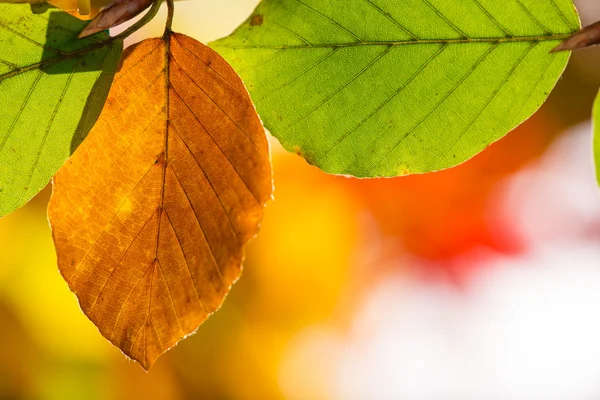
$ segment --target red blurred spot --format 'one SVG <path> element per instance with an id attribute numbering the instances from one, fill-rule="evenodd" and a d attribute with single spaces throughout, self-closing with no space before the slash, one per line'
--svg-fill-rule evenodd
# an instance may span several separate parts
<path id="1" fill-rule="evenodd" d="M 426 259 L 446 270 L 441 272 L 457 275 L 464 274 L 475 266 L 477 262 L 457 264 L 449 261 L 482 247 L 505 253 L 519 251 L 525 244 L 522 238 L 518 237 L 512 219 L 494 219 L 494 225 L 490 223 L 488 207 L 499 182 L 542 154 L 560 128 L 542 111 L 507 136 L 471 160 L 455 168 L 430 174 L 378 180 L 349 180 L 349 185 L 375 218 L 383 234 L 397 239 L 399 251 Z"/>

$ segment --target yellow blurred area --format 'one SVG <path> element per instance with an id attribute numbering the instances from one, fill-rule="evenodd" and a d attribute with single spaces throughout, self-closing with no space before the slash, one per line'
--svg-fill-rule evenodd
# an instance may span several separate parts
<path id="1" fill-rule="evenodd" d="M 5 350 L 0 344 L 0 353 L 6 362 L 12 357 L 32 364 L 22 368 L 23 377 L 16 380 L 10 367 L 5 374 L 0 363 L 0 398 L 81 399 L 129 399 L 133 398 L 164 399 L 207 398 L 268 399 L 281 397 L 278 380 L 279 368 L 288 343 L 301 328 L 326 320 L 335 315 L 347 287 L 360 234 L 357 219 L 358 207 L 343 184 L 348 179 L 326 176 L 297 157 L 280 151 L 274 151 L 273 160 L 277 187 L 274 201 L 270 202 L 260 235 L 250 245 L 242 278 L 234 287 L 223 308 L 199 329 L 198 333 L 186 339 L 160 359 L 148 375 L 101 337 L 97 330 L 79 310 L 76 299 L 60 276 L 45 212 L 49 187 L 25 207 L 3 219 L 0 224 L 0 325 L 5 336 L 16 330 L 24 333 Z M 29 358 L 23 359 L 20 348 L 28 349 Z"/>
<path id="2" fill-rule="evenodd" d="M 60 8 L 81 19 L 86 20 L 94 18 L 102 8 L 113 2 L 113 0 L 48 0 L 49 3 L 56 7 Z"/>
<path id="3" fill-rule="evenodd" d="M 324 324 L 345 335 L 358 303 L 377 279 L 410 267 L 403 262 L 390 262 L 405 256 L 440 259 L 482 246 L 494 247 L 497 231 L 488 227 L 485 211 L 495 184 L 541 154 L 552 140 L 566 127 L 586 119 L 600 76 L 597 68 L 586 74 L 576 67 L 591 62 L 593 54 L 578 54 L 550 100 L 535 119 L 509 136 L 507 144 L 495 145 L 473 161 L 437 176 L 364 181 L 326 175 L 294 154 L 285 153 L 273 138 L 272 149 L 275 189 L 274 201 L 269 202 L 259 236 L 249 244 L 243 275 L 221 308 L 198 331 L 159 359 L 148 375 L 104 339 L 78 308 L 77 301 L 58 272 L 46 210 L 51 188 L 47 188 L 25 207 L 0 220 L 0 399 L 162 399 L 233 399 L 264 400 L 284 398 L 282 382 L 301 399 L 328 398 L 328 364 L 304 363 L 302 357 L 290 358 L 290 350 L 313 325 Z M 192 0 L 177 3 L 174 29 L 206 42 L 228 34 L 248 16 L 259 0 Z M 165 18 L 164 8 L 157 18 L 127 42 L 161 34 Z M 75 1 L 67 1 L 63 7 L 76 11 Z M 321 338 L 323 353 L 330 351 L 326 338 Z"/>

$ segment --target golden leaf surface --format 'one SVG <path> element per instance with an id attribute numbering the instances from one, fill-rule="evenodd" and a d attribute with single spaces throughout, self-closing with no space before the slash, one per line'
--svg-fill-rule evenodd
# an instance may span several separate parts
<path id="1" fill-rule="evenodd" d="M 112 3 L 114 0 L 47 0 L 48 3 L 63 10 L 76 17 L 83 20 L 89 20 L 94 18 L 100 11 L 104 7 Z"/>
<path id="2" fill-rule="evenodd" d="M 185 336 L 191 333 L 217 309 L 240 274 L 245 244 L 257 233 L 266 201 L 271 198 L 272 184 L 268 144 L 264 129 L 242 82 L 232 68 L 213 50 L 186 36 L 169 32 L 162 38 L 146 40 L 126 50 L 121 70 L 116 76 L 103 112 L 89 136 L 54 178 L 54 189 L 48 212 L 58 256 L 59 269 L 78 299 L 83 312 L 93 321 L 105 337 L 148 370 L 159 356 Z"/>

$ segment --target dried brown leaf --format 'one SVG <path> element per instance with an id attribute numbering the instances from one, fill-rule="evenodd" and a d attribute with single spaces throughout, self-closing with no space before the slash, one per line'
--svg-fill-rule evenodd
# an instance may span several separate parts
<path id="1" fill-rule="evenodd" d="M 580 49 L 594 46 L 600 44 L 600 21 L 599 21 L 578 31 L 552 50 L 552 52 L 556 52 Z"/>
<path id="2" fill-rule="evenodd" d="M 100 12 L 86 27 L 79 36 L 81 38 L 89 36 L 108 29 L 112 28 L 130 20 L 138 15 L 150 6 L 153 2 L 153 0 L 118 0 Z"/>
<path id="3" fill-rule="evenodd" d="M 104 336 L 146 369 L 150 368 L 158 356 L 192 332 L 218 308 L 240 274 L 245 244 L 257 233 L 265 203 L 272 196 L 271 169 L 265 132 L 242 81 L 233 70 L 216 52 L 183 34 L 167 34 L 164 38 L 146 40 L 127 50 L 121 71 L 117 74 L 106 105 L 96 125 L 82 145 L 56 176 L 48 213 L 52 227 L 60 271 L 78 298 L 83 311 L 96 325 Z"/>

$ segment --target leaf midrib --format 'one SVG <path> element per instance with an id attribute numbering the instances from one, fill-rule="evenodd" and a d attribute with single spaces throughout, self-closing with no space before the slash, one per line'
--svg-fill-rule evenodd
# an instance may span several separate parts
<path id="1" fill-rule="evenodd" d="M 8 72 L 0 76 L 0 82 L 6 79 L 8 79 L 26 72 L 37 69 L 79 57 L 79 56 L 83 57 L 96 50 L 113 45 L 116 41 L 108 39 L 105 41 L 100 43 L 96 43 L 82 49 L 61 55 L 61 56 L 40 61 L 40 62 L 19 68 L 15 70 Z"/>
<path id="2" fill-rule="evenodd" d="M 558 35 L 524 36 L 519 36 L 496 38 L 470 38 L 448 39 L 430 39 L 386 41 L 365 41 L 346 43 L 316 44 L 296 45 L 266 45 L 244 46 L 231 46 L 231 48 L 240 49 L 297 49 L 320 48 L 338 48 L 351 47 L 374 46 L 391 46 L 437 44 L 459 44 L 482 43 L 496 44 L 507 43 L 541 42 L 552 41 L 561 41 L 567 39 L 572 34 L 560 34 Z"/>

